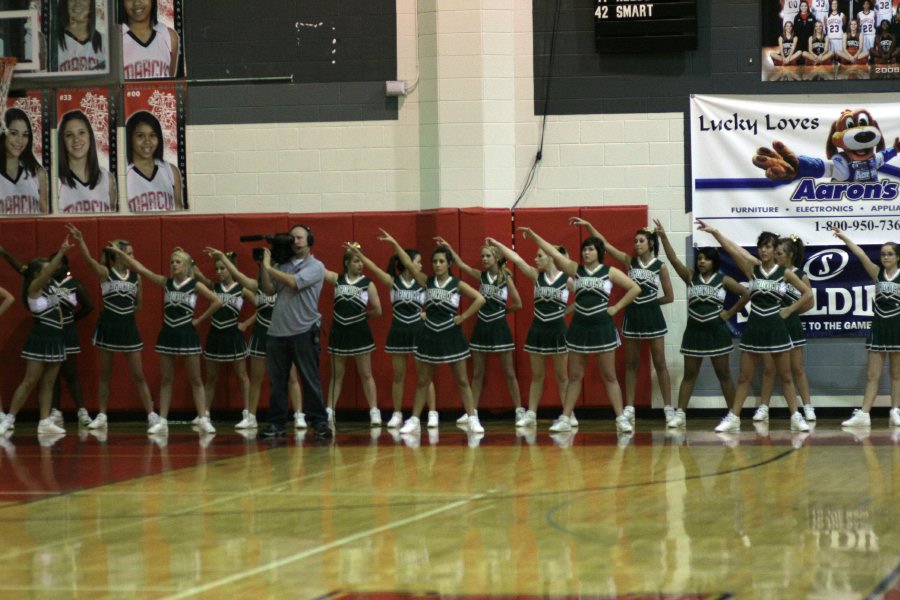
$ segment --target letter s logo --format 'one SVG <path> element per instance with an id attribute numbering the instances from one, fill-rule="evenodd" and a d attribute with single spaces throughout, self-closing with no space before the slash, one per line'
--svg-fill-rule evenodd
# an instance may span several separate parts
<path id="1" fill-rule="evenodd" d="M 804 265 L 804 270 L 811 281 L 821 281 L 837 277 L 847 266 L 849 262 L 849 256 L 845 250 L 837 248 L 820 251 L 809 257 Z"/>

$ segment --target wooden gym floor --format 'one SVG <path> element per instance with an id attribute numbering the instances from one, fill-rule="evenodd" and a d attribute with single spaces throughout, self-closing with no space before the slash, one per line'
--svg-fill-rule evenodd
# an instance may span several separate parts
<path id="1" fill-rule="evenodd" d="M 62 439 L 38 439 L 31 424 L 19 424 L 13 436 L 0 439 L 0 598 L 126 597 L 131 598 L 321 598 L 378 600 L 428 598 L 510 599 L 515 598 L 900 598 L 900 429 L 890 430 L 882 417 L 870 432 L 842 432 L 837 419 L 819 421 L 813 434 L 791 434 L 786 419 L 773 419 L 768 430 L 752 428 L 748 418 L 740 435 L 716 435 L 713 420 L 692 418 L 685 432 L 666 431 L 660 419 L 639 419 L 635 436 L 616 435 L 611 420 L 584 420 L 577 434 L 553 438 L 542 421 L 536 433 L 516 433 L 508 419 L 486 422 L 488 433 L 479 440 L 445 422 L 439 430 L 410 437 L 343 423 L 333 443 L 314 443 L 311 433 L 268 443 L 236 435 L 228 422 L 218 422 L 219 434 L 200 438 L 185 425 L 173 425 L 167 438 L 149 439 L 138 424 L 111 424 L 108 436 L 70 430 Z"/>

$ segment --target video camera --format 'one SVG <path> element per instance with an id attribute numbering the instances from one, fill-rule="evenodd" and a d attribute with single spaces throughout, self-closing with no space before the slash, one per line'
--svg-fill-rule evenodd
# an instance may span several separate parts
<path id="1" fill-rule="evenodd" d="M 259 235 L 252 235 L 242 236 L 239 238 L 241 242 L 249 242 L 266 240 L 271 247 L 271 255 L 272 263 L 277 264 L 288 263 L 294 256 L 293 244 L 294 240 L 293 236 L 288 233 L 277 233 L 279 234 Z M 264 248 L 257 247 L 253 249 L 253 261 L 263 261 Z"/>

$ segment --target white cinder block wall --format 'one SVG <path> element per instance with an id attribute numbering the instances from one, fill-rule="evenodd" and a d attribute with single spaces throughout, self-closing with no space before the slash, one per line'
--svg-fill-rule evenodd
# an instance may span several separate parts
<path id="1" fill-rule="evenodd" d="M 525 180 L 540 140 L 541 120 L 534 112 L 531 2 L 521 0 L 397 0 L 398 78 L 417 83 L 411 95 L 401 100 L 398 121 L 314 123 L 188 127 L 188 179 L 192 213 L 291 211 L 415 210 L 442 207 L 511 207 Z M 669 230 L 675 249 L 682 250 L 691 226 L 691 214 L 684 214 L 684 162 L 683 115 L 677 114 L 549 116 L 538 177 L 519 207 L 648 204 L 650 219 L 659 219 Z M 667 351 L 675 398 L 682 371 L 678 349 L 686 315 L 684 284 L 673 274 L 676 302 L 664 308 L 670 330 Z M 693 406 L 722 406 L 719 398 L 697 400 Z M 662 405 L 654 381 L 654 406 Z"/>
<path id="2" fill-rule="evenodd" d="M 418 0 L 397 0 L 398 78 L 419 84 L 400 104 L 398 121 L 314 123 L 187 127 L 189 197 L 192 213 L 320 212 L 366 210 L 414 210 L 441 207 L 512 207 L 539 146 L 541 119 L 534 114 L 531 3 L 511 0 Z M 681 249 L 690 220 L 684 213 L 684 174 L 683 121 L 681 114 L 587 115 L 548 118 L 539 177 L 519 207 L 649 204 L 651 218 L 658 218 L 672 231 L 674 247 Z M 685 315 L 684 286 L 675 277 L 676 303 L 666 308 L 671 343 L 667 350 L 673 382 L 680 380 L 679 343 Z M 654 387 L 654 405 L 662 404 Z"/>

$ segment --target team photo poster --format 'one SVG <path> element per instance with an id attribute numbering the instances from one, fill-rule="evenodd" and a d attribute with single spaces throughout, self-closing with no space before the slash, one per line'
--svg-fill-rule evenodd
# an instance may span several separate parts
<path id="1" fill-rule="evenodd" d="M 873 79 L 900 79 L 900 0 L 763 0 L 761 25 L 761 76 L 763 81 L 795 81 Z"/>

